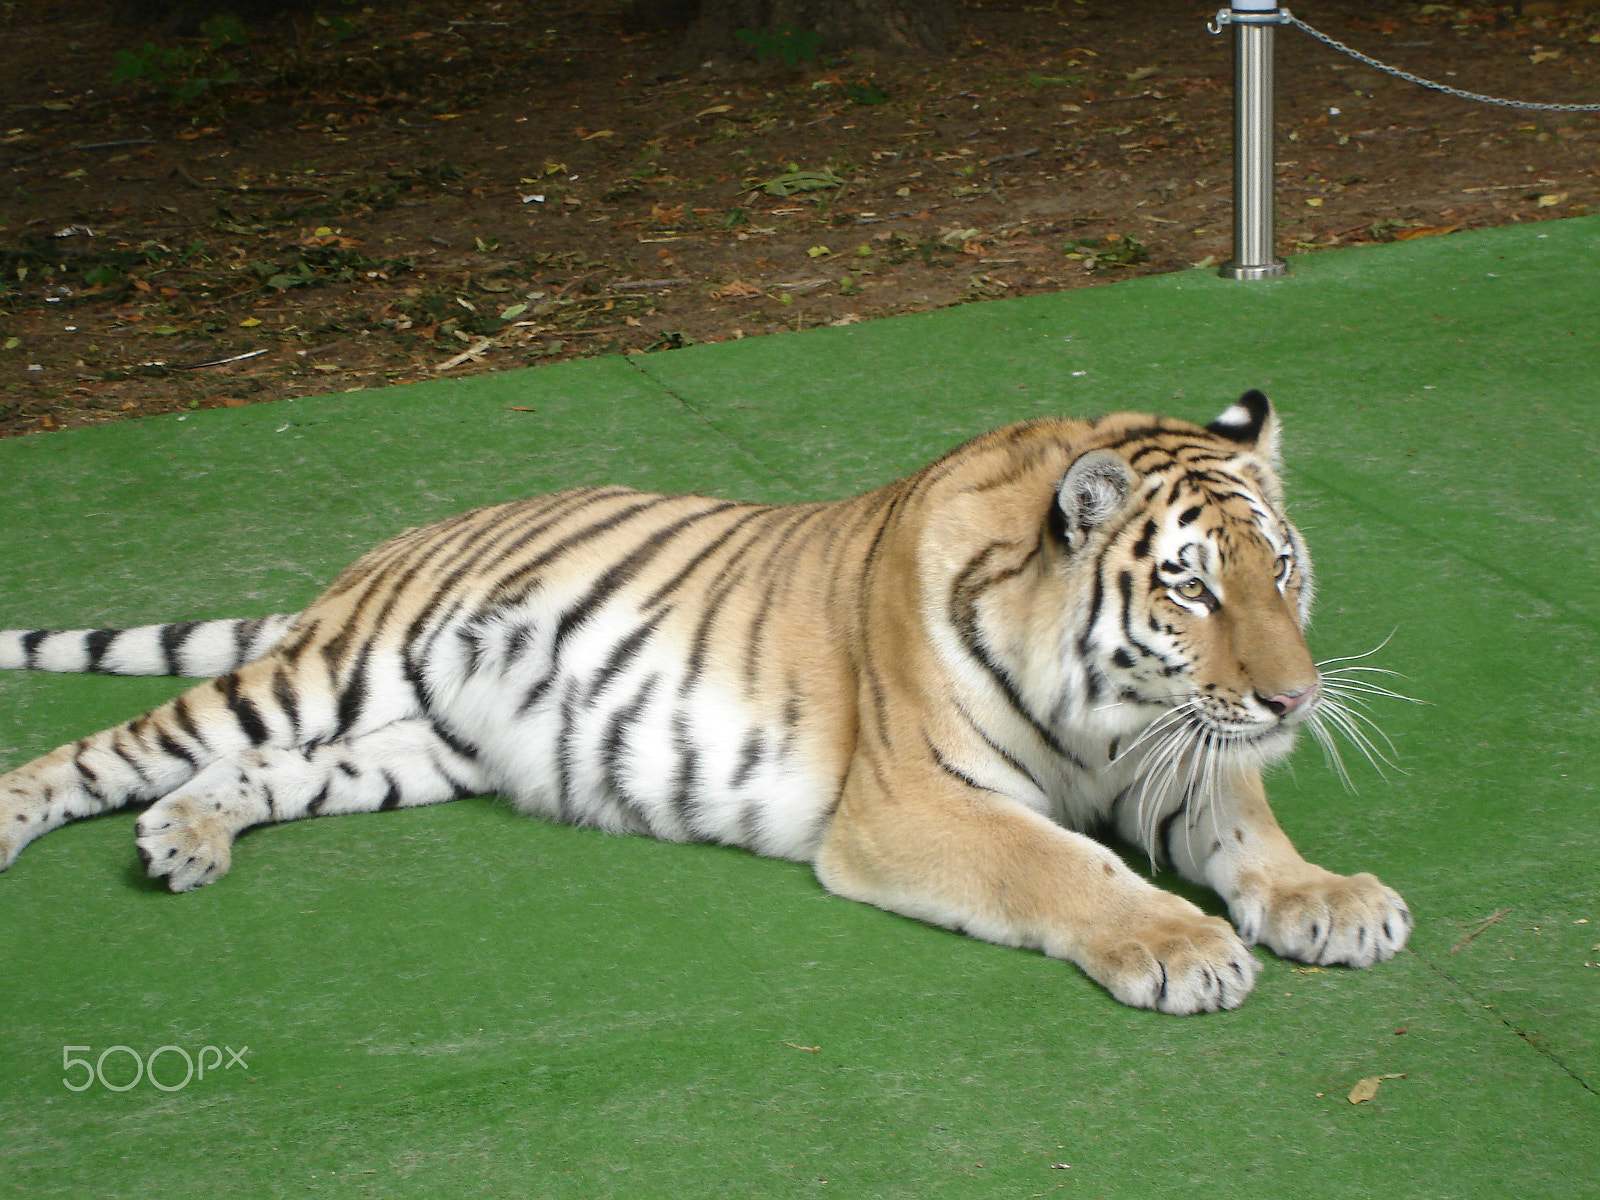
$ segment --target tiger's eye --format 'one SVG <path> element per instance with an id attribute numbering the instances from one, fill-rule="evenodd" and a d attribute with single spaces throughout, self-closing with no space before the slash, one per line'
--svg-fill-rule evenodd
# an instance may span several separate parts
<path id="1" fill-rule="evenodd" d="M 1275 577 L 1278 581 L 1282 581 L 1288 576 L 1291 565 L 1291 559 L 1286 555 L 1280 557 L 1276 560 L 1275 567 Z"/>
<path id="2" fill-rule="evenodd" d="M 1194 600 L 1200 599 L 1206 595 L 1208 590 L 1206 586 L 1201 580 L 1192 578 L 1177 585 L 1174 590 L 1185 599 Z"/>

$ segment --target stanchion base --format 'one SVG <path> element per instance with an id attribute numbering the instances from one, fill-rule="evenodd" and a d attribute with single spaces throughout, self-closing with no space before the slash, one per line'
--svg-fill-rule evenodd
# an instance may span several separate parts
<path id="1" fill-rule="evenodd" d="M 1286 264 L 1278 259 L 1269 263 L 1258 265 L 1243 265 L 1233 262 L 1224 263 L 1218 270 L 1219 275 L 1225 278 L 1244 280 L 1257 280 L 1277 277 L 1286 274 Z"/>

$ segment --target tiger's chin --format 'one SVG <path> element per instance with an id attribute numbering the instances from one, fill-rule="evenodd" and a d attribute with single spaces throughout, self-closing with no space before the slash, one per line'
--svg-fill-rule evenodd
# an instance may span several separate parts
<path id="1" fill-rule="evenodd" d="M 1288 757 L 1296 745 L 1301 725 L 1299 721 L 1290 723 L 1280 721 L 1266 726 L 1250 728 L 1203 726 L 1195 741 L 1202 751 L 1209 747 L 1219 759 L 1241 769 L 1268 767 Z"/>

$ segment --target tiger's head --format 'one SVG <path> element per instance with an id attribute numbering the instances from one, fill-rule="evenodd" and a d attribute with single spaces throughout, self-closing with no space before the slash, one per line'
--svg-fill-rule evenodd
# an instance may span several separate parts
<path id="1" fill-rule="evenodd" d="M 1315 710 L 1321 695 L 1321 679 L 1302 635 L 1314 594 L 1311 563 L 1301 536 L 1284 514 L 1278 471 L 1278 422 L 1267 397 L 1252 390 L 1206 427 L 1137 418 L 1114 418 L 1101 425 L 1102 443 L 1074 459 L 1055 495 L 1067 569 L 1088 586 L 1074 648 L 1085 673 L 1083 701 L 1112 727 L 1145 728 L 1164 713 L 1218 750 L 1260 760 L 1278 757 L 1291 746 L 1295 729 Z"/>

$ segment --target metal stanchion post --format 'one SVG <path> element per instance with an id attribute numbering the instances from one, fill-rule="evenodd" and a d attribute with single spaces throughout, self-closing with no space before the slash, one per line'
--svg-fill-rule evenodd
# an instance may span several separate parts
<path id="1" fill-rule="evenodd" d="M 1249 280 L 1269 278 L 1284 274 L 1285 264 L 1274 256 L 1273 66 L 1274 26 L 1283 22 L 1287 10 L 1279 10 L 1273 0 L 1232 0 L 1232 7 L 1219 12 L 1213 30 L 1225 24 L 1233 26 L 1235 42 L 1235 99 L 1234 256 L 1218 269 L 1222 277 Z"/>

